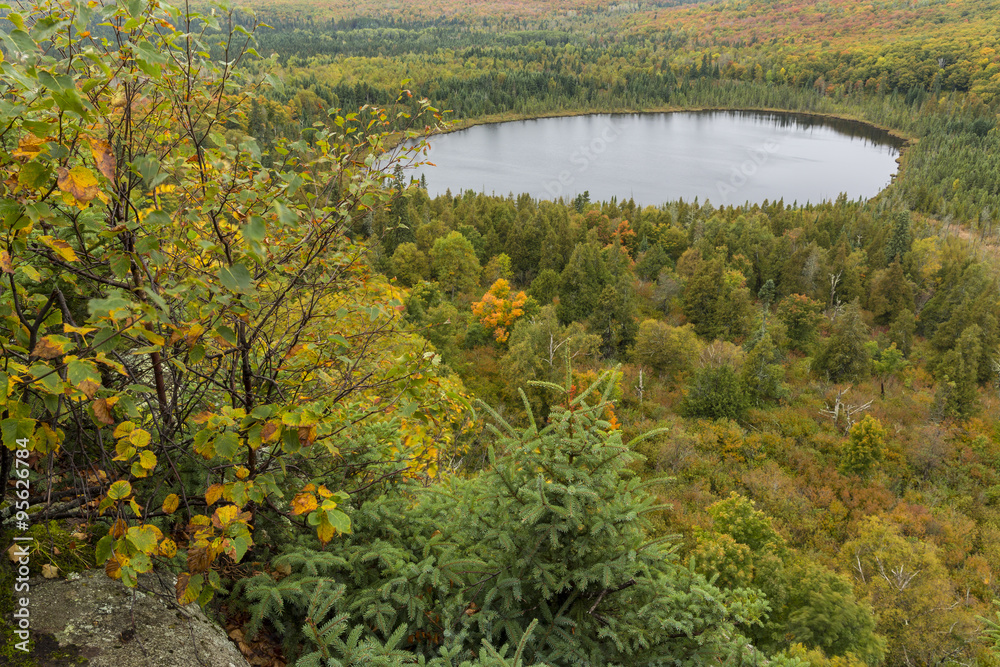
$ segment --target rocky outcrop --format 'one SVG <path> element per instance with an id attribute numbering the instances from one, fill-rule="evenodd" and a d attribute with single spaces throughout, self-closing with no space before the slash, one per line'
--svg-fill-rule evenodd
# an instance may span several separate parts
<path id="1" fill-rule="evenodd" d="M 30 599 L 31 633 L 35 643 L 34 658 L 44 667 L 84 664 L 96 667 L 250 667 L 246 661 L 221 628 L 208 619 L 197 605 L 178 606 L 174 599 L 174 577 L 170 575 L 143 575 L 138 590 L 133 591 L 110 579 L 102 570 L 92 570 L 68 579 L 31 580 Z"/>

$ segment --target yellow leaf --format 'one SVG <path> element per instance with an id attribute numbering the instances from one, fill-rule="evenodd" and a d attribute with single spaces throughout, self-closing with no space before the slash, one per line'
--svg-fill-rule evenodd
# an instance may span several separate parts
<path id="1" fill-rule="evenodd" d="M 42 576 L 47 579 L 57 578 L 58 574 L 58 567 L 50 564 L 44 564 L 42 567 Z"/>
<path id="2" fill-rule="evenodd" d="M 157 461 L 157 456 L 152 452 L 147 450 L 142 452 L 139 457 L 139 462 L 142 467 L 147 470 L 151 470 L 156 467 Z"/>
<path id="3" fill-rule="evenodd" d="M 292 501 L 292 513 L 295 515 L 300 515 L 313 510 L 317 508 L 318 505 L 317 500 L 311 493 L 301 493 L 296 495 Z"/>
<path id="4" fill-rule="evenodd" d="M 137 447 L 146 447 L 151 441 L 151 437 L 150 433 L 142 429 L 134 429 L 129 435 L 130 442 Z"/>
<path id="5" fill-rule="evenodd" d="M 162 507 L 163 511 L 168 514 L 172 514 L 178 508 L 179 504 L 179 497 L 175 494 L 170 494 L 164 499 Z"/>
<path id="6" fill-rule="evenodd" d="M 163 345 L 166 343 L 166 339 L 162 336 L 158 334 L 144 329 L 140 329 L 139 333 L 150 342 L 155 345 Z"/>
<path id="7" fill-rule="evenodd" d="M 335 534 L 336 530 L 331 524 L 324 519 L 320 523 L 317 528 L 317 534 L 322 543 L 325 544 L 331 540 Z"/>
<path id="8" fill-rule="evenodd" d="M 135 428 L 134 423 L 130 421 L 126 421 L 119 424 L 115 429 L 113 433 L 114 437 L 117 438 L 123 437 L 123 436 L 132 432 Z"/>
<path id="9" fill-rule="evenodd" d="M 98 169 L 104 176 L 110 180 L 115 180 L 116 160 L 111 147 L 106 141 L 95 139 L 89 139 L 92 155 Z"/>
<path id="10" fill-rule="evenodd" d="M 322 498 L 329 498 L 334 494 L 325 487 L 325 485 L 321 485 L 318 489 L 318 493 Z"/>
<path id="11" fill-rule="evenodd" d="M 4 250 L 0 252 L 0 270 L 5 273 L 13 274 L 13 270 L 12 259 L 8 251 Z"/>
<path id="12" fill-rule="evenodd" d="M 167 558 L 171 558 L 176 555 L 177 549 L 176 543 L 171 538 L 166 538 L 161 543 L 159 547 L 159 554 Z"/>
<path id="13" fill-rule="evenodd" d="M 80 207 L 83 208 L 98 195 L 99 189 L 98 181 L 91 171 L 80 165 L 68 170 L 64 168 L 59 169 L 57 182 L 60 190 L 72 196 Z"/>
<path id="14" fill-rule="evenodd" d="M 66 323 L 63 324 L 64 333 L 69 334 L 76 334 L 85 335 L 93 332 L 97 330 L 95 327 L 76 327 Z"/>
<path id="15" fill-rule="evenodd" d="M 210 506 L 216 502 L 222 497 L 223 489 L 223 484 L 212 484 L 207 490 L 205 495 L 206 503 Z"/>
<path id="16" fill-rule="evenodd" d="M 239 513 L 239 508 L 234 505 L 226 505 L 218 508 L 215 512 L 212 518 L 213 524 L 220 530 L 235 520 Z"/>

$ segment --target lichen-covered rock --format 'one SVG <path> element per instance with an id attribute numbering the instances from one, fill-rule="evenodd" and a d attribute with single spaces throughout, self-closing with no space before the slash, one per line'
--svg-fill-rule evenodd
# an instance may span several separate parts
<path id="1" fill-rule="evenodd" d="M 143 575 L 138 590 L 133 591 L 110 579 L 100 570 L 92 570 L 70 579 L 32 579 L 30 593 L 31 634 L 35 642 L 34 658 L 44 667 L 84 664 L 94 667 L 250 667 L 247 662 L 228 638 L 223 630 L 207 618 L 197 605 L 179 606 L 174 601 L 174 576 L 161 574 Z"/>

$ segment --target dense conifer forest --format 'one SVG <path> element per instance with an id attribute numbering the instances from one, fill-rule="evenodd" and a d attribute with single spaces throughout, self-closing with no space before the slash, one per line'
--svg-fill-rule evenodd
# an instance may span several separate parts
<path id="1" fill-rule="evenodd" d="M 1000 59 L 996 1 L 880 0 L 561 1 L 281 1 L 209 6 L 46 0 L 0 6 L 0 344 L 1 528 L 0 663 L 47 665 L 40 638 L 17 635 L 16 567 L 49 579 L 96 567 L 135 590 L 151 570 L 177 574 L 176 602 L 204 606 L 254 666 L 773 665 L 831 667 L 1000 665 L 1000 272 Z M 709 201 L 547 200 L 464 191 L 433 197 L 406 172 L 437 134 L 473 124 L 553 115 L 686 109 L 784 110 L 865 122 L 905 140 L 897 177 L 872 200 L 718 205 Z"/>

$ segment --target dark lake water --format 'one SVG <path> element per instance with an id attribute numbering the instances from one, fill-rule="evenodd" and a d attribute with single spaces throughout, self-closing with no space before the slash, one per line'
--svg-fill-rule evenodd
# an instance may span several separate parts
<path id="1" fill-rule="evenodd" d="M 724 205 L 782 199 L 788 204 L 833 200 L 843 193 L 850 199 L 868 199 L 887 186 L 896 170 L 901 142 L 882 131 L 860 123 L 800 115 L 757 112 L 715 111 L 641 114 L 604 114 L 551 118 L 483 125 L 431 138 L 428 159 L 437 166 L 422 166 L 408 171 L 415 177 L 425 174 L 432 197 L 449 190 L 454 194 L 467 190 L 501 195 L 527 193 L 542 199 L 571 198 L 588 190 L 591 201 L 634 198 L 637 203 L 656 205 L 681 198 Z"/>

